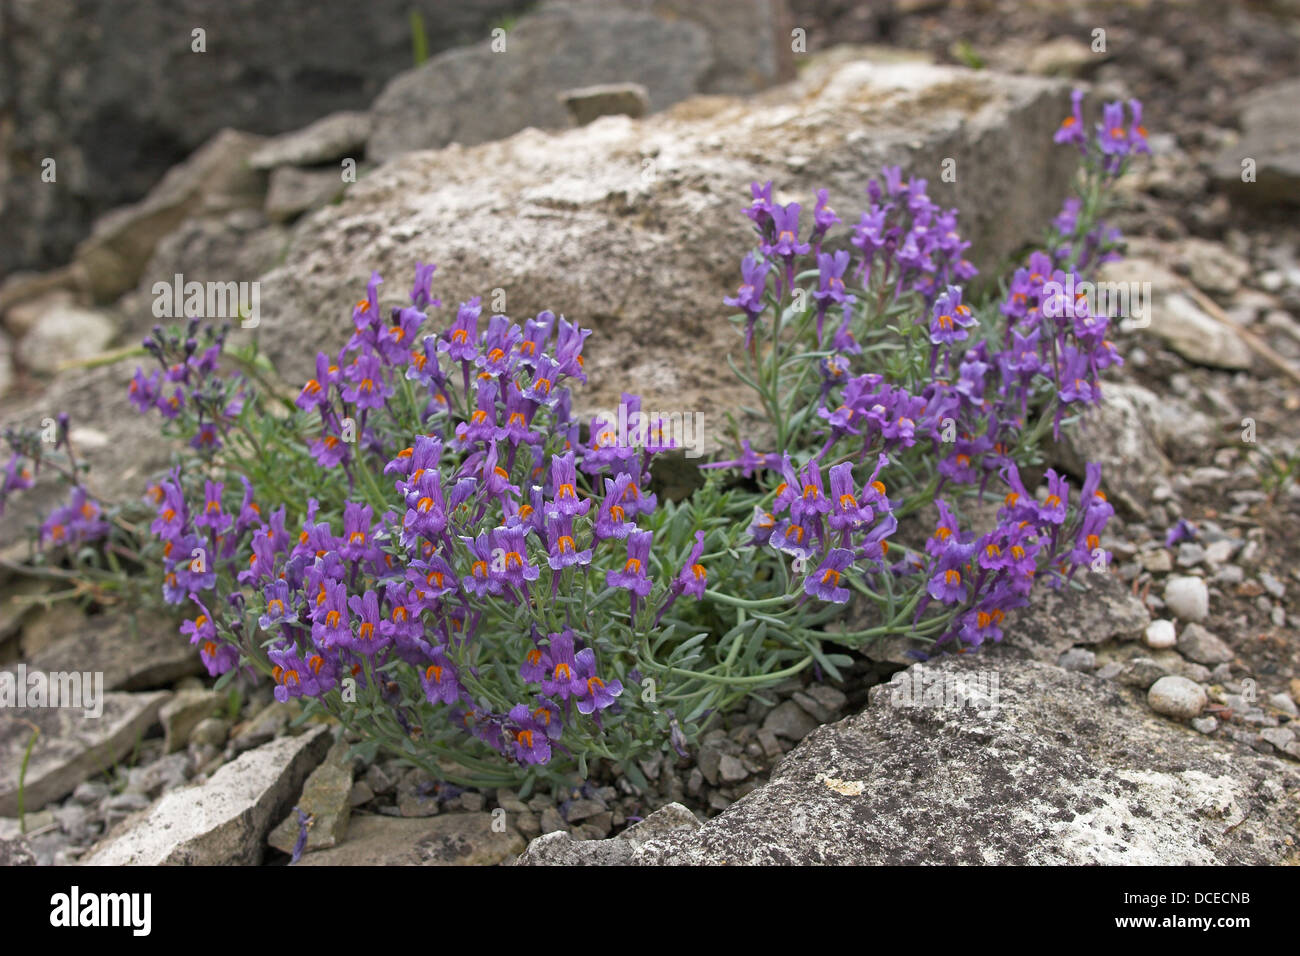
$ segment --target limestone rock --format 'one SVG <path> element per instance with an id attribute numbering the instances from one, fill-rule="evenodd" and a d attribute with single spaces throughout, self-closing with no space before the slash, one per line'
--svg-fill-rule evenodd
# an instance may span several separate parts
<path id="1" fill-rule="evenodd" d="M 1234 197 L 1254 205 L 1266 206 L 1280 202 L 1300 205 L 1300 130 L 1295 122 L 1296 103 L 1300 101 L 1300 80 L 1292 78 L 1262 88 L 1249 95 L 1242 105 L 1241 118 L 1242 132 L 1239 142 L 1223 149 L 1213 162 L 1213 175 L 1220 185 L 1231 191 Z M 1255 182 L 1244 182 L 1242 162 L 1246 159 L 1254 160 Z"/>
<path id="2" fill-rule="evenodd" d="M 134 694 L 104 692 L 100 717 L 87 716 L 83 707 L 6 708 L 0 712 L 0 816 L 13 816 L 17 814 L 20 769 L 35 726 L 37 734 L 27 765 L 23 789 L 25 812 L 32 812 L 71 793 L 81 782 L 103 771 L 131 751 L 145 731 L 156 722 L 160 709 L 171 696 L 168 692 Z"/>
<path id="3" fill-rule="evenodd" d="M 494 865 L 512 858 L 524 849 L 524 840 L 508 823 L 503 831 L 493 830 L 493 815 L 486 813 L 457 813 L 428 818 L 411 819 L 380 816 L 357 816 L 352 818 L 345 841 L 341 845 L 304 856 L 298 866 L 371 866 Z"/>
<path id="4" fill-rule="evenodd" d="M 555 5 L 524 16 L 505 36 L 505 51 L 494 50 L 488 42 L 448 51 L 395 78 L 372 105 L 373 127 L 367 146 L 367 158 L 383 162 L 407 151 L 442 147 L 454 142 L 470 145 L 501 139 L 528 127 L 557 128 L 567 125 L 567 115 L 556 94 L 568 89 L 604 83 L 635 82 L 647 88 L 652 108 L 661 109 L 693 94 L 711 61 L 707 31 L 687 21 L 668 22 L 649 14 L 604 7 Z"/>
<path id="5" fill-rule="evenodd" d="M 370 129 L 371 121 L 368 113 L 359 111 L 341 111 L 327 115 L 303 128 L 271 138 L 248 158 L 252 169 L 267 170 L 285 166 L 313 166 L 340 160 L 347 157 L 358 158 L 363 151 Z"/>
<path id="6" fill-rule="evenodd" d="M 648 407 L 692 409 L 716 421 L 741 402 L 742 390 L 720 358 L 740 345 L 720 303 L 738 285 L 740 260 L 753 244 L 751 224 L 738 210 L 748 201 L 750 181 L 775 180 L 778 197 L 808 203 L 816 187 L 828 188 L 832 205 L 849 222 L 865 204 L 864 186 L 887 163 L 921 175 L 939 157 L 954 157 L 962 172 L 955 184 L 930 179 L 934 201 L 961 209 L 960 231 L 975 244 L 977 266 L 989 268 L 1042 229 L 1059 208 L 1075 159 L 1050 141 L 1069 100 L 1065 85 L 1033 78 L 1000 76 L 910 61 L 887 63 L 855 60 L 809 66 L 794 83 L 745 100 L 699 98 L 638 121 L 617 117 L 557 133 L 527 130 L 500 142 L 401 155 L 348 188 L 341 203 L 318 211 L 297 230 L 283 265 L 262 278 L 261 344 L 289 379 L 310 377 L 313 358 L 302 341 L 334 341 L 348 334 L 348 309 L 374 268 L 384 276 L 383 304 L 401 301 L 416 259 L 440 263 L 434 290 L 449 305 L 499 288 L 507 294 L 506 312 L 518 318 L 548 308 L 597 331 L 590 342 L 593 385 L 576 396 L 579 410 L 617 405 L 621 390 L 642 392 Z"/>
<path id="7" fill-rule="evenodd" d="M 351 812 L 350 796 L 353 783 L 352 763 L 346 759 L 347 743 L 337 742 L 324 762 L 311 773 L 304 785 L 296 806 L 271 833 L 268 839 L 269 845 L 287 854 L 292 854 L 300 834 L 298 810 L 309 815 L 308 837 L 304 848 L 306 852 L 332 847 L 342 841 L 348 829 Z"/>
<path id="8" fill-rule="evenodd" d="M 225 700 L 225 694 L 205 689 L 182 690 L 160 710 L 160 718 L 164 731 L 164 753 L 171 753 L 183 749 L 188 743 L 195 728 L 206 719 L 210 718 L 221 709 Z"/>
<path id="9" fill-rule="evenodd" d="M 201 213 L 211 214 L 260 205 L 265 188 L 264 175 L 249 169 L 247 159 L 262 142 L 261 137 L 231 129 L 223 130 L 181 164 L 172 168 L 141 202 L 114 210 L 97 221 L 90 236 L 77 247 L 76 262 L 84 269 L 95 301 L 107 301 L 134 287 L 159 241 L 189 216 Z"/>
<path id="10" fill-rule="evenodd" d="M 90 357 L 102 352 L 115 335 L 113 323 L 101 312 L 64 303 L 54 305 L 44 310 L 35 323 L 19 342 L 16 355 L 22 365 L 34 372 L 50 374 L 58 370 L 61 364 Z"/>
<path id="11" fill-rule="evenodd" d="M 590 86 L 563 91 L 558 96 L 577 126 L 583 126 L 602 116 L 624 115 L 638 119 L 649 112 L 650 104 L 648 92 L 643 85 L 631 83 Z"/>
<path id="12" fill-rule="evenodd" d="M 257 865 L 263 858 L 266 835 L 274 820 L 278 820 L 299 791 L 305 778 L 326 754 L 332 737 L 327 727 L 317 725 L 299 737 L 284 737 L 245 753 L 213 774 L 206 782 L 168 792 L 143 815 L 126 825 L 94 849 L 85 862 L 89 865 Z"/>
<path id="13" fill-rule="evenodd" d="M 866 712 L 817 730 L 778 765 L 769 781 L 693 832 L 669 834 L 640 845 L 629 861 L 638 864 L 1093 864 L 1216 865 L 1281 863 L 1293 854 L 1300 772 L 1292 764 L 1204 736 L 1153 715 L 1139 695 L 1102 679 L 1034 662 L 999 667 L 995 708 L 896 703 L 888 684 L 874 689 Z M 926 664 L 930 677 L 948 684 L 978 680 L 994 664 L 982 654 Z"/>
<path id="14" fill-rule="evenodd" d="M 174 621 L 147 616 L 133 616 L 124 612 L 82 618 L 80 625 L 29 656 L 28 668 L 49 671 L 87 670 L 104 673 L 105 690 L 146 690 L 168 685 L 181 678 L 202 673 L 203 669 L 198 653 L 180 633 Z"/>
<path id="15" fill-rule="evenodd" d="M 264 209 L 268 218 L 276 222 L 283 222 L 330 203 L 342 193 L 345 187 L 340 171 L 335 169 L 305 170 L 284 166 L 272 171 Z"/>
<path id="16" fill-rule="evenodd" d="M 515 864 L 522 866 L 557 865 L 621 865 L 630 862 L 637 849 L 643 844 L 678 833 L 692 833 L 702 825 L 690 810 L 678 803 L 669 803 L 611 839 L 576 841 L 565 830 L 547 833 L 534 839 Z"/>

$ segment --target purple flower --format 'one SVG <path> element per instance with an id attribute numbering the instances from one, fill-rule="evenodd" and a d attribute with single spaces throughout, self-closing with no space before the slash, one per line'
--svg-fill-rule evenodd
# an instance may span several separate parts
<path id="1" fill-rule="evenodd" d="M 387 400 L 394 392 L 384 378 L 379 358 L 372 354 L 362 354 L 344 369 L 344 377 L 350 384 L 344 387 L 341 395 L 345 401 L 355 403 L 358 409 L 382 408 Z"/>
<path id="2" fill-rule="evenodd" d="M 490 571 L 500 580 L 511 585 L 521 591 L 526 590 L 528 582 L 537 580 L 540 573 L 538 568 L 529 560 L 525 541 L 527 529 L 521 526 L 495 528 L 491 533 L 492 559 Z"/>
<path id="3" fill-rule="evenodd" d="M 377 557 L 379 553 L 378 549 L 370 540 L 373 510 L 371 506 L 349 501 L 344 506 L 342 545 L 339 549 L 339 553 L 345 560 L 357 562 Z"/>
<path id="4" fill-rule="evenodd" d="M 832 467 L 829 472 L 831 489 L 830 500 L 832 508 L 827 520 L 832 528 L 838 530 L 853 529 L 871 523 L 874 514 L 870 507 L 860 504 L 854 493 L 852 462 L 843 462 Z"/>
<path id="5" fill-rule="evenodd" d="M 541 683 L 542 690 L 546 695 L 566 700 L 569 696 L 578 694 L 585 689 L 585 682 L 578 679 L 577 666 L 574 649 L 574 638 L 572 632 L 567 629 L 559 633 L 552 633 L 549 637 L 549 645 L 546 651 L 542 654 L 541 665 L 543 672 Z"/>
<path id="6" fill-rule="evenodd" d="M 962 303 L 962 291 L 959 287 L 949 286 L 946 292 L 937 299 L 932 311 L 932 318 L 930 326 L 930 341 L 936 345 L 950 345 L 956 341 L 964 340 L 969 336 L 966 330 L 977 324 L 970 308 Z"/>
<path id="7" fill-rule="evenodd" d="M 1063 120 L 1054 137 L 1054 143 L 1071 143 L 1077 145 L 1082 149 L 1086 146 L 1086 132 L 1083 121 L 1081 107 L 1084 91 L 1076 88 L 1071 94 L 1072 113 Z"/>
<path id="8" fill-rule="evenodd" d="M 581 690 L 576 692 L 578 711 L 583 714 L 591 714 L 607 708 L 613 704 L 616 697 L 620 696 L 623 691 L 623 686 L 617 678 L 607 682 L 597 676 L 595 654 L 589 647 L 579 652 L 576 657 L 576 666 L 575 685 L 581 685 Z"/>
<path id="9" fill-rule="evenodd" d="M 627 558 L 622 570 L 611 570 L 607 572 L 606 581 L 608 586 L 627 589 L 637 596 L 644 597 L 649 594 L 652 584 L 647 575 L 651 542 L 653 538 L 653 532 L 640 530 L 629 533 L 627 541 Z"/>
<path id="10" fill-rule="evenodd" d="M 328 649 L 338 646 L 349 646 L 352 639 L 348 597 L 345 586 L 341 583 L 325 579 L 320 584 L 323 599 L 318 601 L 312 613 L 313 623 L 312 631 L 313 639 L 319 648 Z"/>
<path id="11" fill-rule="evenodd" d="M 475 297 L 459 306 L 456 320 L 446 334 L 446 338 L 438 343 L 438 351 L 446 353 L 451 359 L 471 363 L 478 355 L 478 321 L 482 311 L 480 297 Z"/>
<path id="12" fill-rule="evenodd" d="M 621 503 L 622 498 L 630 479 L 629 475 L 623 474 L 614 479 L 605 479 L 605 495 L 597 514 L 594 532 L 596 542 L 612 538 L 623 539 L 636 530 L 636 523 L 629 519 Z"/>
<path id="13" fill-rule="evenodd" d="M 766 286 L 766 277 L 771 265 L 751 252 L 747 254 L 742 263 L 742 282 L 735 296 L 722 299 L 725 305 L 743 310 L 747 315 L 746 338 L 746 349 L 751 346 L 754 323 L 764 310 L 763 298 Z"/>
<path id="14" fill-rule="evenodd" d="M 1165 540 L 1165 547 L 1170 548 L 1181 541 L 1194 539 L 1199 533 L 1198 527 L 1185 519 L 1179 519 L 1176 524 L 1168 530 Z"/>
<path id="15" fill-rule="evenodd" d="M 526 704 L 517 704 L 509 712 L 508 717 L 512 727 L 510 731 L 515 759 L 522 764 L 546 764 L 551 759 L 551 749 L 546 727 L 535 719 Z"/>
<path id="16" fill-rule="evenodd" d="M 550 541 L 548 563 L 553 570 L 558 570 L 578 564 L 585 565 L 590 564 L 592 559 L 592 549 L 577 550 L 574 538 L 573 520 L 570 516 L 552 515 L 549 523 Z"/>
<path id="17" fill-rule="evenodd" d="M 833 548 L 821 565 L 806 578 L 804 584 L 804 591 L 808 596 L 835 603 L 847 603 L 850 593 L 848 589 L 840 586 L 841 577 L 853 562 L 855 553 L 847 549 Z"/>
<path id="18" fill-rule="evenodd" d="M 967 591 L 960 568 L 949 566 L 950 562 L 946 559 L 941 559 L 937 570 L 929 583 L 927 590 L 931 597 L 944 603 L 950 604 L 963 602 L 967 595 Z"/>
<path id="19" fill-rule="evenodd" d="M 161 370 L 154 370 L 150 376 L 146 378 L 142 368 L 137 368 L 133 378 L 128 387 L 129 398 L 139 413 L 146 413 L 150 408 L 155 406 L 160 396 L 159 385 Z"/>
<path id="20" fill-rule="evenodd" d="M 410 295 L 411 304 L 418 309 L 441 306 L 441 300 L 433 298 L 431 286 L 434 272 L 438 269 L 435 263 L 424 264 L 418 261 L 415 265 L 415 276 L 413 285 Z"/>
<path id="21" fill-rule="evenodd" d="M 423 667 L 420 676 L 421 683 L 424 688 L 426 699 L 431 703 L 455 704 L 461 698 L 461 688 L 459 683 L 457 670 L 441 648 L 434 648 L 430 655 L 430 663 Z"/>
<path id="22" fill-rule="evenodd" d="M 784 206 L 776 205 L 772 206 L 772 216 L 774 237 L 773 241 L 760 244 L 760 248 L 765 255 L 778 255 L 790 261 L 795 255 L 806 255 L 810 250 L 809 244 L 798 242 L 800 203 L 791 203 Z"/>
<path id="23" fill-rule="evenodd" d="M 705 531 L 697 531 L 695 535 L 695 541 L 683 567 L 674 583 L 673 591 L 689 595 L 697 599 L 702 599 L 707 585 L 707 570 L 699 561 L 704 549 Z"/>
<path id="24" fill-rule="evenodd" d="M 501 594 L 502 586 L 500 579 L 491 573 L 492 557 L 491 545 L 487 533 L 481 533 L 475 538 L 462 537 L 462 541 L 470 552 L 472 559 L 469 575 L 461 578 L 461 582 L 473 594 L 480 597 L 486 594 Z"/>
<path id="25" fill-rule="evenodd" d="M 569 452 L 551 459 L 550 481 L 553 497 L 546 505 L 547 515 L 562 515 L 568 517 L 587 514 L 591 505 L 590 501 L 579 496 L 576 486 L 577 482 L 574 452 Z"/>
<path id="26" fill-rule="evenodd" d="M 99 539 L 108 534 L 109 524 L 101 519 L 102 511 L 100 505 L 88 496 L 82 487 L 75 486 L 66 505 L 53 511 L 42 524 L 40 530 L 40 542 L 56 545 L 74 545 Z"/>

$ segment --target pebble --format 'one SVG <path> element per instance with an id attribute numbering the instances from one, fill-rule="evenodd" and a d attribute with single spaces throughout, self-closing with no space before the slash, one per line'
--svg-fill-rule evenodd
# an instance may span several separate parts
<path id="1" fill-rule="evenodd" d="M 1234 541 L 1225 539 L 1212 543 L 1205 548 L 1205 560 L 1214 565 L 1224 565 L 1231 559 L 1236 547 Z"/>
<path id="2" fill-rule="evenodd" d="M 1191 722 L 1191 726 L 1199 732 L 1206 735 L 1212 734 L 1218 729 L 1218 722 L 1216 718 L 1212 716 L 1194 718 Z"/>
<path id="3" fill-rule="evenodd" d="M 1147 627 L 1144 634 L 1146 645 L 1154 649 L 1166 649 L 1174 647 L 1177 641 L 1175 627 L 1172 621 L 1165 619 L 1155 619 Z"/>
<path id="4" fill-rule="evenodd" d="M 698 795 L 702 790 L 704 783 L 704 777 L 698 766 L 692 768 L 686 783 L 686 792 L 694 796 Z"/>
<path id="5" fill-rule="evenodd" d="M 396 781 L 389 777 L 379 765 L 373 763 L 366 771 L 363 779 L 375 794 L 380 795 L 390 792 L 396 785 Z"/>
<path id="6" fill-rule="evenodd" d="M 485 802 L 483 795 L 479 792 L 475 791 L 467 791 L 461 795 L 459 801 L 460 805 L 465 811 L 473 813 L 481 812 L 484 808 Z"/>
<path id="7" fill-rule="evenodd" d="M 110 794 L 110 788 L 105 784 L 93 781 L 84 781 L 76 787 L 72 796 L 73 800 L 87 806 L 97 804 Z"/>
<path id="8" fill-rule="evenodd" d="M 1164 715 L 1181 719 L 1198 717 L 1208 702 L 1206 693 L 1199 685 L 1186 678 L 1171 675 L 1160 678 L 1148 690 L 1148 701 L 1153 710 Z"/>
<path id="9" fill-rule="evenodd" d="M 1225 585 L 1234 586 L 1240 584 L 1244 579 L 1244 572 L 1240 566 L 1232 564 L 1222 566 L 1215 574 L 1213 580 L 1217 583 Z"/>
<path id="10" fill-rule="evenodd" d="M 1279 692 L 1271 695 L 1268 699 L 1271 706 L 1293 717 L 1300 715 L 1300 710 L 1288 694 Z"/>
<path id="11" fill-rule="evenodd" d="M 102 805 L 108 825 L 110 826 L 132 814 L 149 806 L 151 802 L 145 795 L 138 793 L 120 793 L 107 798 Z"/>
<path id="12" fill-rule="evenodd" d="M 1235 655 L 1232 649 L 1218 637 L 1199 624 L 1191 623 L 1184 627 L 1177 640 L 1178 651 L 1185 657 L 1192 661 L 1203 664 L 1215 664 L 1231 661 Z"/>
<path id="13" fill-rule="evenodd" d="M 1117 678 L 1124 670 L 1124 666 L 1121 662 L 1115 661 L 1110 661 L 1100 667 L 1096 672 L 1096 676 L 1105 680 L 1112 680 Z"/>
<path id="14" fill-rule="evenodd" d="M 1296 736 L 1294 732 L 1286 728 L 1271 728 L 1260 731 L 1259 738 L 1269 743 L 1279 750 L 1285 751 L 1287 747 L 1294 741 Z"/>
<path id="15" fill-rule="evenodd" d="M 1177 617 L 1185 621 L 1198 622 L 1204 620 L 1209 614 L 1209 593 L 1204 580 L 1198 577 L 1180 576 L 1168 579 L 1164 591 L 1163 598 L 1170 611 Z"/>
<path id="16" fill-rule="evenodd" d="M 1058 660 L 1058 666 L 1067 671 L 1082 672 L 1088 672 L 1096 669 L 1096 652 L 1082 648 L 1069 648 L 1061 654 Z"/>
<path id="17" fill-rule="evenodd" d="M 1206 549 L 1200 544 L 1193 542 L 1184 542 L 1179 545 L 1177 564 L 1181 567 L 1193 567 L 1201 563 L 1206 558 Z"/>
<path id="18" fill-rule="evenodd" d="M 1286 588 L 1284 583 L 1267 571 L 1261 571 L 1258 576 L 1259 581 L 1266 591 L 1275 598 L 1279 600 L 1285 598 Z"/>
<path id="19" fill-rule="evenodd" d="M 349 806 L 354 808 L 368 803 L 374 799 L 375 795 L 372 789 L 363 781 L 356 781 L 351 788 L 348 799 Z"/>
<path id="20" fill-rule="evenodd" d="M 171 790 L 183 785 L 187 782 L 190 771 L 190 758 L 186 752 L 178 752 L 146 765 L 129 769 L 127 791 L 140 793 L 152 798 L 157 796 L 162 792 Z"/>
<path id="21" fill-rule="evenodd" d="M 558 809 L 554 806 L 550 806 L 541 812 L 540 823 L 542 833 L 548 833 L 562 830 L 566 830 L 565 822 L 561 817 Z"/>
<path id="22" fill-rule="evenodd" d="M 86 807 L 73 801 L 53 810 L 53 816 L 62 831 L 66 834 L 75 842 L 85 842 L 89 837 L 90 814 Z"/>
<path id="23" fill-rule="evenodd" d="M 749 772 L 741 761 L 732 755 L 723 755 L 719 765 L 719 773 L 722 780 L 728 783 L 737 783 L 749 777 Z"/>
<path id="24" fill-rule="evenodd" d="M 498 805 L 509 813 L 523 813 L 528 811 L 528 807 L 524 802 L 520 800 L 516 792 L 512 790 L 504 788 L 497 789 L 496 798 Z"/>
<path id="25" fill-rule="evenodd" d="M 1138 559 L 1144 570 L 1154 573 L 1167 573 L 1173 569 L 1173 561 L 1168 551 L 1163 549 L 1141 553 Z"/>
<path id="26" fill-rule="evenodd" d="M 1168 670 L 1161 664 L 1149 658 L 1138 657 L 1130 660 L 1124 664 L 1118 679 L 1121 684 L 1145 690 L 1151 687 L 1154 683 L 1168 675 Z"/>
<path id="27" fill-rule="evenodd" d="M 193 744 L 221 747 L 226 743 L 230 728 L 230 722 L 220 717 L 208 717 L 197 723 L 189 735 L 189 742 Z"/>
<path id="28" fill-rule="evenodd" d="M 783 702 L 771 711 L 764 720 L 762 726 L 780 737 L 797 742 L 801 740 L 817 727 L 817 722 L 791 699 Z"/>
<path id="29" fill-rule="evenodd" d="M 568 802 L 564 808 L 564 816 L 567 821 L 572 822 L 584 821 L 605 811 L 606 807 L 603 803 L 590 799 L 576 799 Z"/>
<path id="30" fill-rule="evenodd" d="M 825 684 L 813 684 L 807 690 L 807 694 L 819 702 L 822 707 L 833 714 L 846 706 L 848 699 L 845 693 L 838 689 Z"/>
<path id="31" fill-rule="evenodd" d="M 712 744 L 705 744 L 699 749 L 696 762 L 706 781 L 711 785 L 716 786 L 719 781 L 719 767 L 723 755 L 721 750 Z"/>

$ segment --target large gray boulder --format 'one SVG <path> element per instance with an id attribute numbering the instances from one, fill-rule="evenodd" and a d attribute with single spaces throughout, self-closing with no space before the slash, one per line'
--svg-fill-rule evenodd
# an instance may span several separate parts
<path id="1" fill-rule="evenodd" d="M 604 83 L 635 82 L 647 88 L 652 109 L 661 109 L 694 94 L 712 59 L 707 31 L 689 22 L 668 22 L 649 14 L 599 7 L 558 5 L 524 17 L 493 45 L 486 38 L 479 44 L 448 51 L 394 79 L 372 105 L 373 127 L 367 145 L 367 158 L 382 161 L 411 150 L 442 147 L 454 142 L 467 146 L 503 138 L 527 127 L 565 127 L 569 117 L 557 94 L 567 89 Z"/>
<path id="2" fill-rule="evenodd" d="M 739 285 L 739 262 L 755 239 L 741 208 L 749 203 L 749 182 L 775 180 L 778 198 L 804 202 L 807 229 L 815 187 L 829 188 L 831 205 L 851 224 L 865 204 L 864 185 L 887 163 L 928 179 L 933 199 L 962 209 L 961 230 L 976 243 L 977 265 L 989 268 L 1036 234 L 1058 209 L 1075 161 L 1070 151 L 1052 146 L 1051 137 L 1069 103 L 1065 85 L 917 63 L 853 61 L 809 66 L 798 81 L 748 99 L 696 98 L 642 120 L 606 116 L 585 127 L 558 132 L 525 131 L 500 142 L 402 155 L 349 187 L 341 203 L 313 213 L 297 225 L 285 263 L 262 279 L 262 320 L 258 331 L 236 330 L 233 338 L 254 334 L 290 380 L 309 376 L 316 346 L 343 341 L 349 327 L 349 311 L 373 268 L 385 275 L 384 301 L 402 301 L 416 260 L 439 262 L 434 291 L 454 310 L 456 301 L 502 289 L 507 313 L 519 319 L 548 307 L 594 329 L 587 366 L 594 378 L 585 402 L 613 407 L 622 388 L 644 392 L 650 408 L 695 409 L 718 422 L 740 397 L 723 357 L 739 343 L 721 300 Z M 956 160 L 956 183 L 939 181 L 943 159 Z"/>
<path id="3" fill-rule="evenodd" d="M 97 220 L 90 236 L 77 246 L 75 261 L 88 279 L 90 294 L 98 301 L 107 301 L 134 287 L 160 241 L 190 216 L 202 214 L 213 215 L 241 208 L 260 206 L 266 187 L 265 176 L 248 167 L 248 158 L 263 142 L 262 138 L 232 129 L 224 129 L 182 163 L 174 167 L 141 202 L 116 209 Z"/>
<path id="4" fill-rule="evenodd" d="M 366 108 L 388 79 L 413 64 L 412 11 L 421 13 L 429 53 L 486 39 L 493 23 L 528 6 L 529 0 L 246 0 L 236 3 L 187 0 L 145 4 L 129 0 L 9 0 L 0 7 L 0 87 L 10 121 L 0 127 L 0 271 L 45 268 L 64 262 L 93 219 L 108 209 L 140 199 L 165 172 L 225 126 L 267 135 L 296 129 L 334 110 Z M 57 161 L 57 183 L 43 183 L 40 177 L 45 157 Z M 193 52 L 193 29 L 206 30 L 206 53 Z"/>
<path id="5" fill-rule="evenodd" d="M 1241 108 L 1241 136 L 1235 144 L 1225 147 L 1214 160 L 1212 170 L 1215 180 L 1236 198 L 1257 206 L 1267 206 L 1277 203 L 1300 205 L 1300 125 L 1296 121 L 1297 104 L 1300 100 L 1300 79 L 1292 78 L 1258 89 L 1243 101 Z M 1254 164 L 1254 182 L 1243 181 L 1243 160 L 1252 160 Z"/>
<path id="6" fill-rule="evenodd" d="M 1294 767 L 1241 746 L 1208 738 L 1150 712 L 1138 693 L 1095 678 L 1030 661 L 1004 665 L 978 655 L 923 665 L 873 690 L 867 711 L 814 732 L 775 769 L 771 780 L 698 829 L 672 831 L 620 855 L 631 864 L 1113 864 L 1202 865 L 1273 864 L 1293 860 L 1300 775 Z M 583 860 L 567 853 L 564 863 L 609 860 L 602 841 L 593 841 Z M 525 862 L 548 862 L 531 848 Z"/>

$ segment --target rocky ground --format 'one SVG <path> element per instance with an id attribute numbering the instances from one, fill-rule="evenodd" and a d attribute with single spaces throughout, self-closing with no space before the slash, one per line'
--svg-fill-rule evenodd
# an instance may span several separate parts
<path id="1" fill-rule="evenodd" d="M 772 178 L 794 198 L 826 184 L 837 207 L 854 210 L 863 180 L 885 161 L 923 170 L 952 155 L 963 173 L 940 200 L 960 205 L 964 230 L 994 265 L 1032 239 L 1058 206 L 1070 171 L 1048 144 L 1071 82 L 1091 82 L 1104 97 L 1141 96 L 1155 156 L 1127 185 L 1130 256 L 1113 275 L 1153 284 L 1152 325 L 1123 334 L 1125 360 L 1088 428 L 1052 453 L 1065 468 L 1100 459 L 1118 515 L 1105 542 L 1116 566 L 1017 614 L 1001 647 L 908 670 L 896 646 L 860 658 L 844 683 L 794 680 L 718 725 L 687 759 L 664 754 L 639 766 L 648 788 L 607 766 L 571 793 L 463 792 L 391 761 L 351 761 L 333 733 L 264 695 L 215 693 L 169 622 L 133 620 L 128 608 L 31 604 L 53 584 L 15 575 L 0 583 L 0 666 L 104 671 L 110 701 L 98 722 L 51 711 L 0 714 L 0 855 L 43 862 L 286 862 L 304 832 L 294 806 L 311 815 L 302 863 L 478 863 L 521 862 L 1018 862 L 1300 863 L 1300 495 L 1296 482 L 1268 484 L 1269 467 L 1300 447 L 1299 147 L 1294 120 L 1300 17 L 1290 5 L 953 3 L 837 4 L 793 0 L 784 22 L 807 31 L 809 54 L 784 64 L 773 38 L 781 21 L 663 20 L 636 59 L 636 76 L 558 65 L 513 67 L 551 90 L 635 78 L 646 118 L 611 117 L 569 131 L 524 131 L 529 104 L 488 130 L 472 128 L 484 100 L 440 101 L 448 73 L 473 69 L 482 52 L 452 50 L 393 80 L 369 111 L 347 112 L 274 140 L 228 130 L 178 167 L 139 202 L 100 220 L 69 266 L 0 284 L 0 382 L 0 418 L 27 421 L 70 406 L 105 493 L 133 494 L 167 456 L 127 408 L 122 386 L 134 363 L 58 371 L 60 361 L 128 342 L 151 324 L 149 286 L 159 277 L 263 279 L 264 345 L 291 378 L 307 366 L 302 340 L 336 335 L 342 307 L 372 268 L 401 275 L 415 257 L 436 259 L 444 301 L 504 286 L 514 314 L 554 307 L 597 327 L 591 406 L 625 386 L 721 413 L 731 398 L 708 350 L 728 347 L 715 301 L 731 284 L 748 225 L 736 213 L 750 180 Z M 580 28 L 607 45 L 629 34 L 582 7 L 520 24 L 543 38 Z M 40 730 L 26 774 L 26 837 L 18 837 L 16 772 L 35 728 Z M 20 518 L 0 522 L 6 560 L 22 556 Z M 342 189 L 333 167 L 355 154 L 364 175 Z M 1258 159 L 1258 182 L 1241 183 L 1240 157 Z M 618 15 L 654 17 L 666 4 L 643 3 Z M 1089 50 L 1094 28 L 1107 29 L 1107 53 Z M 686 99 L 697 92 L 749 94 L 743 99 Z M 665 72 L 663 58 L 682 55 L 691 62 Z M 440 122 L 402 123 L 436 109 Z"/>

